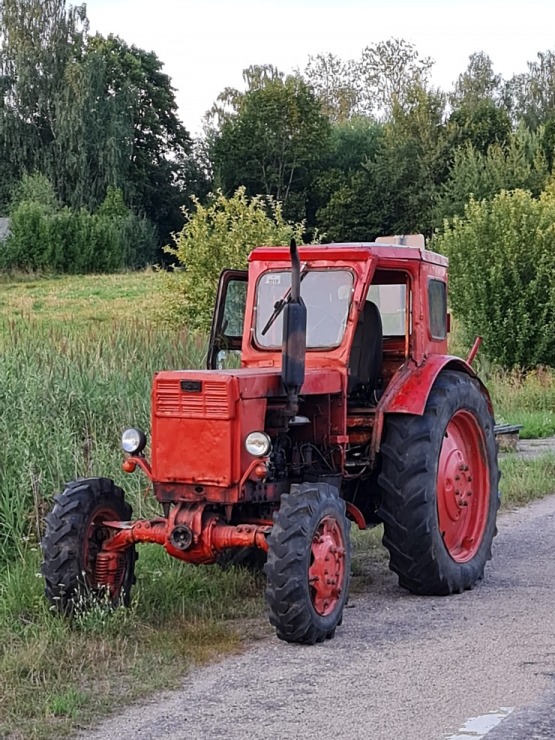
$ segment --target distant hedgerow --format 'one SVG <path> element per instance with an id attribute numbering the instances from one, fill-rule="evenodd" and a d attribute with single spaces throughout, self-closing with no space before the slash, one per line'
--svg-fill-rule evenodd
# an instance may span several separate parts
<path id="1" fill-rule="evenodd" d="M 48 271 L 62 273 L 112 272 L 128 267 L 141 267 L 153 261 L 157 244 L 157 235 L 154 227 L 149 221 L 134 214 L 125 205 L 120 191 L 109 188 L 105 201 L 96 213 L 92 214 L 85 210 L 74 210 L 60 206 L 56 200 L 52 187 L 42 175 L 35 175 L 25 178 L 14 201 L 10 215 L 10 235 L 4 244 L 0 245 L 0 268 L 30 271 Z"/>

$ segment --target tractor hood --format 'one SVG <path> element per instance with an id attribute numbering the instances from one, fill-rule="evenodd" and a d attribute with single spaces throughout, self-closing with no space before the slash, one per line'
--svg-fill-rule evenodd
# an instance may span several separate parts
<path id="1" fill-rule="evenodd" d="M 227 487 L 236 485 L 253 458 L 244 450 L 244 440 L 250 432 L 264 430 L 267 398 L 285 396 L 280 371 L 275 369 L 249 368 L 217 371 L 211 370 L 164 371 L 155 375 L 152 392 L 152 473 L 155 481 L 214 485 Z M 340 370 L 307 369 L 301 395 L 340 393 L 345 381 Z"/>

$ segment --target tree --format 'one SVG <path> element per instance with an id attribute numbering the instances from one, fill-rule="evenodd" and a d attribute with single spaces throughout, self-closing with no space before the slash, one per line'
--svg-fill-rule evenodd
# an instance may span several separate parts
<path id="1" fill-rule="evenodd" d="M 503 145 L 507 143 L 511 134 L 511 122 L 508 112 L 489 99 L 463 103 L 460 107 L 453 111 L 449 119 L 447 130 L 447 135 L 450 147 L 453 151 L 468 144 L 472 145 L 477 151 L 486 154 L 490 146 L 496 144 Z"/>
<path id="2" fill-rule="evenodd" d="M 391 116 L 395 105 L 403 107 L 410 97 L 410 90 L 415 87 L 426 87 L 433 62 L 429 57 L 421 58 L 413 44 L 402 39 L 393 38 L 364 48 L 359 59 L 344 61 L 331 54 L 321 54 L 310 58 L 302 76 L 313 88 L 321 102 L 323 110 L 333 122 L 341 122 L 357 116 L 365 116 L 379 120 L 388 120 Z"/>
<path id="3" fill-rule="evenodd" d="M 85 5 L 67 8 L 65 0 L 3 0 L 0 42 L 0 209 L 6 210 L 11 192 L 24 173 L 40 172 L 52 183 L 60 200 L 71 208 L 93 211 L 102 203 L 109 187 L 122 190 L 127 205 L 142 215 L 147 215 L 158 227 L 162 239 L 169 239 L 170 233 L 183 225 L 180 208 L 191 192 L 191 184 L 204 188 L 202 168 L 193 160 L 190 137 L 177 116 L 174 91 L 160 61 L 156 56 L 114 37 L 89 36 Z"/>
<path id="4" fill-rule="evenodd" d="M 128 204 L 143 213 L 158 226 L 164 240 L 169 239 L 171 233 L 182 226 L 180 207 L 190 192 L 188 178 L 195 166 L 191 166 L 192 143 L 190 137 L 178 117 L 174 91 L 170 79 L 163 71 L 163 64 L 153 52 L 147 52 L 112 35 L 107 38 L 97 35 L 89 40 L 87 52 L 89 58 L 101 59 L 104 66 L 103 98 L 120 98 L 126 101 L 126 117 L 129 123 L 128 136 L 122 147 L 127 156 L 124 166 L 126 174 L 123 188 Z"/>
<path id="5" fill-rule="evenodd" d="M 25 172 L 41 171 L 57 186 L 64 181 L 64 166 L 57 155 L 64 150 L 56 146 L 59 137 L 63 137 L 71 123 L 65 109 L 63 92 L 68 69 L 82 58 L 88 25 L 84 5 L 66 9 L 65 0 L 3 0 L 1 7 L 2 21 L 0 40 L 0 159 L 5 186 L 1 194 L 5 209 L 10 190 Z M 65 156 L 72 156 L 73 150 Z"/>
<path id="6" fill-rule="evenodd" d="M 362 81 L 361 100 L 361 112 L 386 120 L 392 117 L 395 107 L 402 108 L 411 103 L 412 91 L 416 88 L 426 89 L 433 62 L 429 57 L 421 58 L 413 44 L 402 39 L 393 38 L 364 48 L 359 65 L 359 74 Z"/>
<path id="7" fill-rule="evenodd" d="M 404 234 L 418 232 L 430 235 L 432 230 L 432 211 L 435 194 L 447 171 L 447 160 L 445 152 L 444 124 L 445 96 L 439 91 L 432 91 L 418 85 L 407 91 L 404 104 L 395 104 L 390 121 L 385 124 L 380 148 L 374 161 L 366 165 L 374 190 L 373 208 L 381 225 L 381 233 Z"/>
<path id="8" fill-rule="evenodd" d="M 470 55 L 467 68 L 457 79 L 453 92 L 450 96 L 450 102 L 455 109 L 463 105 L 468 106 L 487 100 L 499 102 L 502 95 L 503 82 L 502 77 L 494 72 L 492 61 L 488 55 L 481 51 Z"/>
<path id="9" fill-rule="evenodd" d="M 316 218 L 317 227 L 326 241 L 368 240 L 382 231 L 380 222 L 376 220 L 375 189 L 367 168 L 368 164 L 374 162 L 381 146 L 383 134 L 383 126 L 366 117 L 358 117 L 333 126 L 330 142 L 330 151 L 324 167 L 315 184 L 319 202 Z"/>
<path id="10" fill-rule="evenodd" d="M 316 174 L 327 151 L 331 128 L 329 121 L 321 111 L 320 105 L 312 90 L 300 77 L 254 74 L 258 69 L 245 71 L 245 78 L 250 81 L 250 88 L 243 94 L 227 92 L 227 101 L 232 111 L 220 116 L 221 127 L 212 134 L 210 152 L 216 184 L 228 195 L 238 187 L 244 185 L 247 195 L 265 194 L 282 203 L 286 218 L 300 221 L 306 217 L 309 192 Z"/>
<path id="11" fill-rule="evenodd" d="M 289 224 L 284 220 L 281 205 L 269 197 L 256 196 L 251 199 L 241 187 L 229 199 L 221 192 L 216 193 L 209 204 L 204 207 L 195 199 L 195 209 L 185 213 L 186 222 L 181 232 L 176 236 L 175 247 L 167 249 L 176 259 L 181 268 L 168 277 L 166 309 L 166 317 L 174 323 L 182 323 L 190 329 L 207 329 L 210 325 L 219 274 L 225 268 L 246 268 L 248 254 L 255 246 L 270 245 L 287 245 L 293 236 L 300 242 L 302 238 L 303 224 Z"/>
<path id="12" fill-rule="evenodd" d="M 510 138 L 508 144 L 504 147 L 499 144 L 490 145 L 486 154 L 470 144 L 455 151 L 454 160 L 448 178 L 436 194 L 435 223 L 439 228 L 445 218 L 463 214 L 466 205 L 472 197 L 477 200 L 491 199 L 503 190 L 525 189 L 537 197 L 545 186 L 549 175 L 550 169 L 543 150 L 543 140 L 541 134 L 533 134 L 522 125 Z"/>
<path id="13" fill-rule="evenodd" d="M 536 61 L 528 63 L 528 73 L 517 75 L 507 82 L 505 92 L 506 103 L 516 123 L 523 121 L 530 129 L 535 130 L 552 118 L 555 107 L 555 51 L 547 51 L 538 53 Z"/>
<path id="14" fill-rule="evenodd" d="M 448 255 L 450 262 L 450 294 L 453 310 L 462 324 L 467 340 L 479 334 L 484 338 L 484 354 L 506 368 L 532 368 L 540 364 L 555 365 L 555 337 L 553 330 L 555 319 L 555 251 L 552 247 L 555 236 L 555 188 L 552 182 L 538 200 L 525 191 L 503 192 L 488 201 L 471 201 L 465 209 L 464 217 L 455 217 L 442 234 L 434 238 L 433 248 Z"/>
<path id="15" fill-rule="evenodd" d="M 323 112 L 332 123 L 339 123 L 349 120 L 356 114 L 361 92 L 357 64 L 352 60 L 344 61 L 331 53 L 309 56 L 309 60 L 303 73 L 303 77 L 313 89 L 321 103 Z"/>

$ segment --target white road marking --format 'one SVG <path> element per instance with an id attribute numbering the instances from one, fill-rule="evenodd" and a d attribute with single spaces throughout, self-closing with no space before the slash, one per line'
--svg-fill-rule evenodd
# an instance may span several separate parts
<path id="1" fill-rule="evenodd" d="M 500 709 L 480 716 L 469 719 L 459 730 L 456 734 L 445 738 L 445 740 L 479 740 L 489 733 L 495 727 L 514 711 L 514 707 L 501 707 Z"/>

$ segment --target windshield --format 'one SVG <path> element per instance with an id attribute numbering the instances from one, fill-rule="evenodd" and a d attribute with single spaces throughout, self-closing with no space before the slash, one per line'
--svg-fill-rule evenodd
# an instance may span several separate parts
<path id="1" fill-rule="evenodd" d="M 350 307 L 353 284 L 353 274 L 348 270 L 308 270 L 302 275 L 301 288 L 301 295 L 307 308 L 307 348 L 331 348 L 339 345 L 343 337 Z M 257 344 L 264 348 L 277 348 L 282 346 L 283 312 L 279 311 L 273 322 L 268 322 L 285 297 L 288 300 L 291 283 L 291 271 L 271 271 L 263 274 L 259 280 L 257 290 L 255 335 Z"/>

